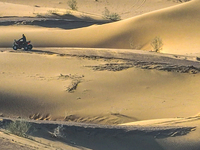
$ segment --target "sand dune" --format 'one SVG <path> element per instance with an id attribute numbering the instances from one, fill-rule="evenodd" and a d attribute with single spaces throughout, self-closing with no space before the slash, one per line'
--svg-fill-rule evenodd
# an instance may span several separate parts
<path id="1" fill-rule="evenodd" d="M 83 19 L 87 21 L 88 20 L 97 20 L 102 21 L 100 20 L 105 20 L 102 16 L 93 14 L 83 13 L 85 12 L 74 11 L 68 8 L 68 9 L 55 8 L 51 7 L 42 7 L 35 4 L 36 5 L 27 5 L 26 3 L 18 4 L 4 2 L 0 2 L 0 6 L 2 6 L 2 8 L 0 11 L 0 17 L 2 17 L 1 20 L 2 22 L 2 18 L 10 18 L 14 17 L 17 22 L 17 19 L 15 18 L 21 17 L 42 18 L 42 17 L 47 18 L 57 17 L 57 19 L 59 15 L 62 16 L 62 19 L 68 19 L 69 21 L 73 19 L 74 20 L 79 20 Z M 26 19 L 25 18 L 22 20 L 26 21 Z M 57 14 L 57 16 L 55 15 L 52 14 Z"/>
<path id="2" fill-rule="evenodd" d="M 182 121 L 176 122 L 180 119 L 172 119 L 168 119 L 169 123 L 161 126 L 155 125 L 150 124 L 145 126 L 136 125 L 130 126 L 108 126 L 89 124 L 83 124 L 62 122 L 42 121 L 38 121 L 30 122 L 37 131 L 29 135 L 34 138 L 34 142 L 27 139 L 19 138 L 15 136 L 8 135 L 0 132 L 0 138 L 8 141 L 12 139 L 15 143 L 13 144 L 24 146 L 28 149 L 34 148 L 41 149 L 76 149 L 74 150 L 82 149 L 93 150 L 91 149 L 105 150 L 109 150 L 113 149 L 118 150 L 128 150 L 133 148 L 139 150 L 152 149 L 156 150 L 165 149 L 175 149 L 180 150 L 195 149 L 199 149 L 199 139 L 198 137 L 199 131 L 197 127 L 199 127 L 199 117 L 194 117 L 192 122 L 189 118 L 181 118 L 187 122 Z M 11 119 L 3 118 L 0 124 L 4 124 L 10 121 Z M 195 123 L 196 127 L 192 125 Z M 163 120 L 164 123 L 167 120 Z"/>
<path id="3" fill-rule="evenodd" d="M 145 0 L 118 0 L 117 2 L 114 0 L 99 0 L 97 1 L 93 0 L 87 1 L 89 0 L 77 0 L 78 11 L 82 13 L 98 15 L 96 16 L 102 16 L 102 14 L 106 7 L 112 12 L 118 13 L 123 19 L 132 17 L 138 15 L 142 14 L 156 10 L 168 7 L 179 4 L 179 3 L 167 0 L 162 0 L 162 2 L 158 0 L 153 0 L 149 1 Z M 30 1 L 16 0 L 18 1 L 12 0 L 1 0 L 1 2 L 6 2 L 10 3 L 27 5 L 31 6 L 48 7 L 52 8 L 52 10 L 66 9 L 70 9 L 70 8 L 67 4 L 67 0 L 42 0 L 44 1 L 38 0 Z M 29 11 L 33 9 L 33 8 L 29 10 Z"/>
<path id="4" fill-rule="evenodd" d="M 199 107 L 200 61 L 198 38 L 200 34 L 199 29 L 200 24 L 199 17 L 199 10 L 200 0 L 194 0 L 182 4 L 167 0 L 154 0 L 150 1 L 142 0 L 106 0 L 92 1 L 78 0 L 78 11 L 71 11 L 67 5 L 67 0 L 37 0 L 33 1 L 13 0 L 0 0 L 0 84 L 0 149 L 63 149 L 112 150 L 127 150 L 134 149 L 143 150 L 147 149 L 158 150 L 166 149 L 189 150 L 199 150 Z M 33 140 L 15 137 L 4 129 L 6 125 L 17 118 L 23 118 L 31 124 L 31 132 L 27 133 Z M 26 35 L 27 40 L 31 40 L 34 47 L 32 51 L 12 50 L 12 44 L 15 39 L 21 38 L 22 33 Z M 106 7 L 111 11 L 120 14 L 123 20 L 116 22 L 112 22 L 102 18 L 102 12 Z M 151 52 L 150 42 L 156 36 L 160 36 L 165 44 L 161 53 Z"/>
<path id="5" fill-rule="evenodd" d="M 103 25 L 93 26 L 81 29 L 70 30 L 66 30 L 43 28 L 37 28 L 30 26 L 21 26 L 1 27 L 2 34 L 7 36 L 1 36 L 1 47 L 10 47 L 13 39 L 21 36 L 20 33 L 25 33 L 29 40 L 30 38 L 35 46 L 44 47 L 63 47 L 67 46 L 74 47 L 90 47 L 117 48 L 129 48 L 147 50 L 152 50 L 150 43 L 155 36 L 159 36 L 163 39 L 164 45 L 162 53 L 172 53 L 183 54 L 198 53 L 199 51 L 198 39 L 199 35 L 199 26 L 200 22 L 198 21 L 199 1 L 195 0 L 174 7 L 146 14 L 141 16 L 135 17 L 117 22 Z"/>
<path id="6" fill-rule="evenodd" d="M 148 60 L 146 66 L 144 66 L 145 55 L 139 55 L 124 51 L 121 53 L 105 51 L 98 51 L 97 55 L 92 54 L 89 50 L 85 53 L 93 55 L 86 57 L 78 57 L 79 56 L 85 56 L 81 53 L 77 55 L 72 48 L 71 55 L 76 54 L 77 57 L 65 56 L 65 53 L 58 53 L 59 50 L 43 52 L 39 49 L 28 53 L 16 53 L 2 52 L 0 61 L 1 67 L 1 83 L 0 87 L 1 91 L 1 111 L 4 115 L 13 116 L 29 117 L 33 119 L 52 120 L 63 120 L 81 122 L 89 122 L 105 124 L 116 124 L 147 119 L 154 119 L 176 117 L 190 116 L 199 113 L 199 109 L 195 107 L 199 105 L 198 84 L 199 86 L 199 74 L 193 75 L 191 70 L 184 74 L 175 72 L 181 72 L 180 68 L 176 71 L 168 72 L 170 69 L 166 66 L 162 66 L 164 62 L 170 66 L 174 65 L 172 68 L 183 65 L 187 66 L 192 64 L 199 68 L 199 63 L 185 60 L 177 59 L 173 62 L 173 58 L 164 59 L 160 56 L 154 57 L 154 55 L 147 55 Z M 159 58 L 166 61 L 160 61 L 160 70 L 166 69 L 166 71 L 148 70 L 159 67 Z M 103 55 L 108 56 L 110 55 L 109 59 L 103 59 Z M 38 55 L 37 53 L 42 54 L 48 53 L 51 55 Z M 61 51 L 71 51 L 69 50 L 61 49 Z M 99 66 L 105 69 L 99 70 Z M 141 70 L 141 68 L 147 68 L 147 70 Z M 134 64 L 134 59 L 138 63 Z M 153 60 L 156 64 L 151 64 Z M 103 65 L 107 64 L 108 68 Z M 125 60 L 130 56 L 129 60 Z M 138 65 L 140 61 L 142 65 Z M 138 68 L 135 68 L 137 64 Z"/>

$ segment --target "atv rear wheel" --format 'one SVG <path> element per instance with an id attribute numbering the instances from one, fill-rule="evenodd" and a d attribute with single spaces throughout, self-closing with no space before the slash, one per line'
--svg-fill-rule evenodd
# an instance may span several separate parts
<path id="1" fill-rule="evenodd" d="M 15 44 L 13 47 L 13 50 L 17 50 L 18 48 L 17 44 L 16 46 Z"/>
<path id="2" fill-rule="evenodd" d="M 28 50 L 32 50 L 33 45 L 32 47 L 31 43 L 29 46 L 28 44 Z"/>

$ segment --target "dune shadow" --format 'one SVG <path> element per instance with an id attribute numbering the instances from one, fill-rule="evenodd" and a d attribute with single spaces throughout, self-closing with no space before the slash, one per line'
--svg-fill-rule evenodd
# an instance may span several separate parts
<path id="1" fill-rule="evenodd" d="M 73 29 L 87 27 L 93 25 L 101 25 L 110 22 L 110 21 L 101 20 L 97 20 L 90 18 L 86 16 L 82 16 L 82 18 L 79 18 L 75 16 L 70 14 L 62 15 L 57 15 L 53 14 L 55 15 L 51 17 L 42 16 L 34 17 L 1 17 L 0 20 L 0 26 L 17 25 L 31 25 L 45 27 L 50 28 L 54 28 L 69 29 L 67 30 Z"/>
<path id="2" fill-rule="evenodd" d="M 59 125 L 53 124 L 43 124 L 42 126 L 37 124 L 33 125 L 38 129 L 37 133 L 33 134 L 32 136 L 43 138 L 47 139 L 51 141 L 59 141 L 70 146 L 80 148 L 85 148 L 97 150 L 118 150 L 143 149 L 147 149 L 150 147 L 155 150 L 160 150 L 164 149 L 156 142 L 154 135 L 145 135 L 145 133 L 141 133 L 138 131 L 129 131 L 122 128 L 107 126 L 106 125 L 102 127 L 102 126 L 95 125 L 97 126 L 88 125 L 84 126 L 70 125 L 63 125 L 62 128 L 57 135 L 53 135 L 55 130 Z M 43 133 L 40 132 L 42 131 Z M 42 134 L 37 134 L 40 133 Z"/>
<path id="3" fill-rule="evenodd" d="M 27 25 L 35 25 L 43 27 L 54 28 L 56 28 L 69 29 L 67 30 L 72 29 L 81 28 L 90 26 L 95 24 L 100 25 L 104 23 L 92 22 L 78 21 L 74 21 L 58 20 L 41 20 L 43 21 L 38 21 L 28 22 Z"/>
<path id="4" fill-rule="evenodd" d="M 196 127 L 169 126 L 155 127 L 128 126 L 108 125 L 91 124 L 87 124 L 71 122 L 42 121 L 28 121 L 31 125 L 31 131 L 29 131 L 29 135 L 36 138 L 42 138 L 48 140 L 48 142 L 52 142 L 53 146 L 55 144 L 53 142 L 60 142 L 66 145 L 82 149 L 86 148 L 96 150 L 129 150 L 134 149 L 138 150 L 147 149 L 161 150 L 165 149 L 159 144 L 158 145 L 157 139 L 161 139 L 171 137 L 187 135 L 187 134 L 196 129 Z M 10 119 L 4 119 L 0 123 L 0 127 L 9 122 L 10 122 Z"/>

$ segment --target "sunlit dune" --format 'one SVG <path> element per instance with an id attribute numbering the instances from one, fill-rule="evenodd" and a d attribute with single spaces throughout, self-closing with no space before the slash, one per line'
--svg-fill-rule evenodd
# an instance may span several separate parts
<path id="1" fill-rule="evenodd" d="M 200 118 L 199 112 L 200 100 L 199 88 L 200 82 L 200 53 L 199 49 L 200 25 L 200 0 L 184 1 L 154 0 L 150 1 L 144 0 L 90 0 L 77 0 L 78 5 L 77 10 L 71 10 L 66 0 L 37 0 L 33 1 L 13 0 L 0 0 L 0 113 L 0 150 L 14 149 L 27 150 L 37 149 L 46 150 L 67 149 L 82 150 L 129 150 L 133 149 L 140 150 L 160 150 L 164 149 L 171 150 L 199 150 Z M 24 33 L 28 42 L 30 41 L 34 48 L 26 50 L 27 46 L 25 42 L 20 46 L 24 48 L 13 47 L 13 41 L 21 38 Z M 15 123 L 24 123 L 23 129 L 29 128 L 28 132 L 21 134 L 11 131 L 12 120 Z M 158 50 L 152 47 L 152 40 L 156 38 L 163 42 Z M 106 10 L 111 14 L 116 12 L 117 19 L 106 18 L 102 12 Z M 22 136 L 18 137 L 12 133 Z"/>
<path id="2" fill-rule="evenodd" d="M 199 47 L 198 43 L 199 31 L 200 22 L 198 21 L 199 1 L 195 0 L 195 1 L 188 2 L 180 5 L 162 10 L 157 11 L 117 22 L 101 25 L 94 26 L 78 29 L 70 30 L 66 30 L 43 28 L 37 28 L 30 26 L 1 27 L 2 33 L 5 37 L 1 35 L 1 41 L 0 45 L 3 47 L 10 47 L 12 43 L 10 42 L 14 39 L 21 36 L 21 33 L 25 33 L 29 39 L 31 39 L 35 47 L 84 47 L 103 48 L 138 49 L 150 51 L 152 50 L 150 43 L 157 36 L 163 39 L 164 46 L 162 52 L 167 53 L 187 54 L 194 53 L 198 53 Z"/>

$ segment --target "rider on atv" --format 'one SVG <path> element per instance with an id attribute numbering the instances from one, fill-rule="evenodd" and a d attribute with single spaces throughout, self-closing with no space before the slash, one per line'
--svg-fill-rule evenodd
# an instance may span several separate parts
<path id="1" fill-rule="evenodd" d="M 22 45 L 26 43 L 26 38 L 24 34 L 23 34 L 21 39 L 18 40 L 20 43 Z"/>
<path id="2" fill-rule="evenodd" d="M 32 48 L 32 46 L 30 42 L 32 41 L 26 41 L 26 38 L 24 34 L 23 34 L 21 39 L 17 40 L 18 41 L 15 40 L 13 45 L 13 49 L 15 50 L 24 48 L 24 50 L 31 50 Z"/>
<path id="3" fill-rule="evenodd" d="M 22 39 L 24 43 L 26 42 L 26 38 L 24 34 L 23 34 L 21 39 Z"/>

